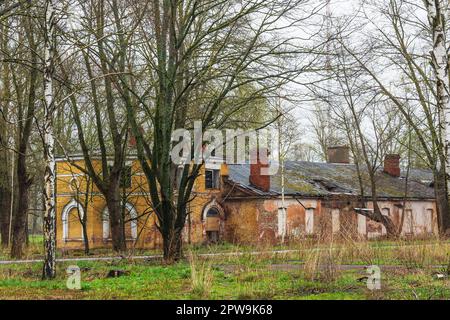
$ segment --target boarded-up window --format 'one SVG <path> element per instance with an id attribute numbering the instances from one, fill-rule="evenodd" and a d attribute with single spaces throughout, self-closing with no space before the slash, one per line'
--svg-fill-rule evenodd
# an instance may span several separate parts
<path id="1" fill-rule="evenodd" d="M 362 215 L 363 214 L 358 214 L 358 231 L 359 235 L 366 236 L 367 232 L 367 229 L 366 216 Z"/>
<path id="2" fill-rule="evenodd" d="M 432 233 L 433 231 L 433 213 L 434 213 L 433 209 L 427 209 L 426 212 L 425 216 L 426 226 L 427 233 Z"/>
<path id="3" fill-rule="evenodd" d="M 218 210 L 214 208 L 212 208 L 208 210 L 206 217 L 206 231 L 219 231 L 220 227 L 220 216 Z"/>
<path id="4" fill-rule="evenodd" d="M 306 208 L 305 224 L 305 228 L 306 234 L 313 234 L 314 232 L 314 208 L 308 208 L 307 210 Z"/>
<path id="5" fill-rule="evenodd" d="M 413 211 L 410 209 L 406 210 L 405 209 L 405 213 L 403 227 L 403 233 L 406 234 L 412 234 L 414 229 L 413 228 Z"/>
<path id="6" fill-rule="evenodd" d="M 215 208 L 212 208 L 207 211 L 206 218 L 206 229 L 207 237 L 209 242 L 215 243 L 219 241 L 220 221 L 220 215 L 219 211 Z"/>
<path id="7" fill-rule="evenodd" d="M 338 209 L 333 209 L 332 212 L 332 232 L 335 233 L 339 233 L 340 231 L 340 210 Z"/>
<path id="8" fill-rule="evenodd" d="M 287 217 L 286 208 L 279 208 L 278 211 L 278 235 L 281 236 L 285 236 L 286 232 L 286 227 Z"/>

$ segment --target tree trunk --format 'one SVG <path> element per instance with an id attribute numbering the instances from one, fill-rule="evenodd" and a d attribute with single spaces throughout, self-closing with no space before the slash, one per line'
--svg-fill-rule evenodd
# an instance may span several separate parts
<path id="1" fill-rule="evenodd" d="M 182 239 L 181 232 L 178 228 L 174 230 L 166 231 L 168 232 L 163 232 L 162 237 L 163 235 L 163 258 L 165 263 L 170 264 L 179 261 L 182 257 Z"/>
<path id="2" fill-rule="evenodd" d="M 108 191 L 106 198 L 107 205 L 108 209 L 111 232 L 112 243 L 114 251 L 121 253 L 127 250 L 124 230 L 125 230 L 124 220 L 122 214 L 122 210 L 120 194 L 119 185 L 119 180 L 115 183 L 111 183 L 111 187 Z"/>
<path id="3" fill-rule="evenodd" d="M 11 197 L 10 174 L 9 164 L 11 163 L 8 159 L 8 149 L 7 149 L 9 137 L 8 128 L 8 124 L 5 120 L 9 113 L 10 86 L 9 73 L 9 69 L 6 64 L 1 66 L 0 81 L 0 95 L 3 105 L 0 105 L 0 110 L 2 114 L 0 118 L 0 225 L 1 245 L 6 248 L 9 244 L 9 229 L 10 211 Z M 0 46 L 2 51 L 6 51 L 8 44 L 8 29 L 3 23 L 0 27 L 0 34 L 2 34 Z"/>
<path id="4" fill-rule="evenodd" d="M 89 196 L 91 191 L 90 188 L 90 181 L 89 177 L 86 186 L 85 200 L 84 203 L 85 213 L 81 219 L 82 230 L 83 232 L 84 246 L 84 250 L 86 255 L 89 255 L 90 251 L 89 243 L 89 239 L 87 230 L 88 222 L 88 216 Z"/>
<path id="5" fill-rule="evenodd" d="M 84 242 L 84 253 L 87 255 L 89 255 L 90 252 L 89 241 L 87 230 L 87 224 L 85 220 L 84 221 L 82 225 L 82 229 Z M 87 212 L 84 214 L 87 215 Z"/>
<path id="6" fill-rule="evenodd" d="M 55 143 L 53 123 L 53 118 L 55 106 L 53 87 L 55 46 L 56 42 L 55 33 L 56 21 L 53 0 L 46 0 L 46 24 L 45 33 L 44 86 L 44 125 L 43 129 L 44 137 L 44 158 L 46 165 L 44 177 L 44 191 L 45 205 L 43 227 L 45 255 L 42 279 L 53 279 L 56 275 L 56 228 L 55 205 L 55 186 L 56 174 L 55 153 Z"/>
<path id="7" fill-rule="evenodd" d="M 7 150 L 0 150 L 0 226 L 1 246 L 5 247 L 9 246 L 9 225 L 10 219 L 11 199 L 10 176 L 8 167 L 8 163 L 6 155 Z"/>
<path id="8" fill-rule="evenodd" d="M 390 238 L 396 238 L 399 236 L 398 229 L 395 225 L 390 217 L 383 215 L 378 204 L 378 198 L 376 190 L 376 181 L 375 177 L 372 173 L 371 176 L 372 198 L 374 208 L 375 220 L 380 223 L 386 228 L 387 236 Z"/>
<path id="9" fill-rule="evenodd" d="M 434 188 L 436 197 L 438 225 L 439 233 L 444 236 L 448 231 L 450 227 L 450 209 L 448 195 L 447 186 L 447 182 L 446 173 L 442 170 L 434 175 L 435 184 Z"/>
<path id="10" fill-rule="evenodd" d="M 161 213 L 164 217 L 162 226 L 161 231 L 163 239 L 163 257 L 166 264 L 171 264 L 180 260 L 183 256 L 182 247 L 183 240 L 182 239 L 182 230 L 184 229 L 186 217 L 187 217 L 186 210 L 186 205 L 178 202 L 179 206 L 175 209 L 170 201 L 163 202 L 161 208 L 166 211 Z"/>
<path id="11" fill-rule="evenodd" d="M 436 194 L 439 210 L 439 228 L 441 234 L 450 234 L 450 214 L 448 202 L 450 198 L 450 179 L 447 174 L 450 170 L 450 87 L 448 70 L 449 66 L 448 48 L 446 44 L 445 23 L 446 12 L 445 7 L 441 9 L 441 1 L 437 0 L 424 0 L 427 11 L 429 24 L 432 32 L 433 48 L 431 54 L 433 70 L 436 78 L 436 85 L 437 107 L 439 115 L 439 129 L 441 141 L 439 162 L 440 170 L 438 177 L 439 182 L 435 181 L 437 187 Z M 446 194 L 445 198 L 448 204 L 444 204 L 444 191 Z"/>
<path id="12" fill-rule="evenodd" d="M 31 54 L 30 59 L 30 64 L 32 67 L 29 74 L 29 83 L 26 115 L 23 115 L 22 107 L 20 103 L 17 149 L 17 164 L 16 168 L 17 182 L 17 199 L 14 200 L 14 214 L 12 224 L 12 241 L 11 256 L 14 258 L 21 258 L 23 254 L 23 244 L 26 239 L 26 235 L 28 207 L 28 196 L 31 180 L 28 174 L 26 161 L 27 159 L 28 145 L 32 130 L 32 125 L 34 121 L 36 98 L 36 86 L 38 75 L 37 64 L 38 66 L 37 46 L 35 42 L 31 18 L 24 20 L 24 24 Z M 16 190 L 11 191 L 15 194 Z"/>
<path id="13" fill-rule="evenodd" d="M 12 258 L 19 259 L 23 257 L 23 247 L 26 240 L 27 217 L 29 202 L 28 204 L 29 189 L 31 185 L 31 180 L 28 176 L 26 164 L 26 151 L 24 152 L 20 152 L 17 156 L 17 173 L 18 184 L 17 207 L 13 217 L 12 239 L 11 256 Z M 24 150 L 24 146 L 21 146 L 20 150 Z"/>

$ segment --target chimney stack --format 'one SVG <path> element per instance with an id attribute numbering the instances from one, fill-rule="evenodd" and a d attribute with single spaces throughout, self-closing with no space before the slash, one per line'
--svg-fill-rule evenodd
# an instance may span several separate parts
<path id="1" fill-rule="evenodd" d="M 384 167 L 384 172 L 392 176 L 397 178 L 401 176 L 400 161 L 400 155 L 396 154 L 389 154 L 385 156 Z"/>
<path id="2" fill-rule="evenodd" d="M 270 175 L 262 175 L 261 171 L 264 168 L 269 168 L 268 151 L 267 149 L 258 149 L 251 152 L 250 170 L 250 174 L 249 181 L 251 185 L 267 193 L 270 189 Z"/>
<path id="3" fill-rule="evenodd" d="M 132 148 L 136 147 L 137 143 L 136 138 L 133 134 L 131 129 L 128 129 L 128 146 Z"/>
<path id="4" fill-rule="evenodd" d="M 334 147 L 329 147 L 327 151 L 327 153 L 328 163 L 345 164 L 350 164 L 350 148 L 347 146 L 336 146 Z"/>

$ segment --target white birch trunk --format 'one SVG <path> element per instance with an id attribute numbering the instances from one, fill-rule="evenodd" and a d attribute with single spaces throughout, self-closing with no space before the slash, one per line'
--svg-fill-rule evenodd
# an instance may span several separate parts
<path id="1" fill-rule="evenodd" d="M 44 157 L 46 165 L 44 179 L 44 195 L 45 201 L 44 224 L 43 228 L 44 234 L 45 260 L 43 270 L 43 279 L 53 279 L 56 274 L 56 230 L 55 207 L 55 158 L 54 151 L 55 143 L 53 125 L 53 117 L 55 106 L 53 87 L 54 66 L 55 44 L 55 12 L 53 0 L 46 0 L 45 25 L 45 45 L 44 86 L 44 124 L 43 128 L 44 140 Z"/>
<path id="2" fill-rule="evenodd" d="M 449 83 L 448 66 L 449 66 L 446 42 L 445 25 L 445 16 L 442 12 L 446 9 L 441 0 L 424 0 L 427 11 L 430 28 L 432 32 L 433 41 L 432 60 L 433 68 L 435 73 L 437 86 L 437 104 L 439 115 L 441 138 L 444 144 L 444 150 L 446 159 L 445 163 L 439 163 L 441 167 L 445 165 L 447 192 L 447 198 L 450 199 L 450 179 L 448 179 L 448 174 L 450 171 L 450 150 L 449 146 L 450 140 L 450 108 Z M 449 213 L 441 213 L 445 215 Z"/>

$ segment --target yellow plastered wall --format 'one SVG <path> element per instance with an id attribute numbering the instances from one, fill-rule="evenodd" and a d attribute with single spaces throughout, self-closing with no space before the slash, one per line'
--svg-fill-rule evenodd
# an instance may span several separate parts
<path id="1" fill-rule="evenodd" d="M 84 245 L 81 226 L 76 220 L 79 215 L 76 207 L 71 209 L 66 229 L 66 234 L 64 238 L 64 230 L 63 212 L 75 202 L 79 203 L 87 216 L 87 231 L 90 248 L 110 248 L 112 244 L 110 239 L 104 240 L 104 229 L 103 216 L 106 205 L 105 199 L 93 183 L 77 166 L 84 168 L 84 160 L 79 160 L 72 165 L 65 161 L 57 161 L 57 197 L 56 201 L 57 243 L 58 249 L 82 249 Z M 156 226 L 156 218 L 151 209 L 148 184 L 137 160 L 131 161 L 132 172 L 131 187 L 125 190 L 127 200 L 135 209 L 139 218 L 137 225 L 138 240 L 127 239 L 127 248 L 159 248 L 163 244 Z M 194 187 L 194 196 L 188 207 L 190 214 L 187 219 L 184 235 L 184 241 L 192 243 L 201 243 L 205 241 L 205 236 L 203 220 L 203 211 L 205 207 L 212 199 L 220 196 L 221 190 L 205 190 L 205 171 L 203 167 Z M 93 161 L 93 166 L 97 172 L 101 172 L 101 161 Z M 131 222 L 127 222 L 126 233 L 131 234 Z M 227 167 L 222 165 L 221 174 L 227 174 Z"/>

